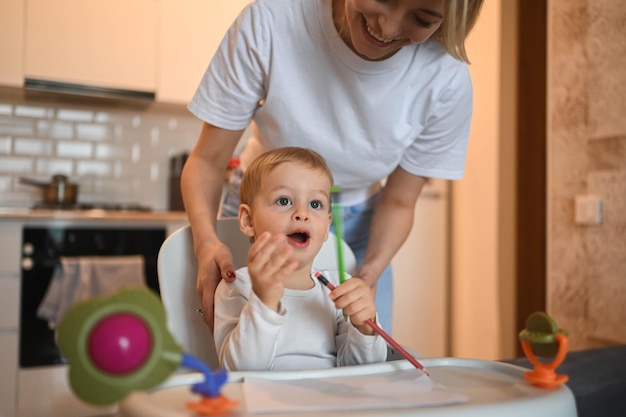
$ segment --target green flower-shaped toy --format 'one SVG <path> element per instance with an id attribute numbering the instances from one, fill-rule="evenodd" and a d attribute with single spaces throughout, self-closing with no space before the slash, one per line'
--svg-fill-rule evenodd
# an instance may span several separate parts
<path id="1" fill-rule="evenodd" d="M 145 288 L 127 288 L 106 297 L 96 298 L 77 304 L 67 311 L 57 330 L 58 345 L 63 355 L 68 359 L 70 366 L 69 377 L 71 387 L 76 395 L 87 402 L 97 405 L 105 405 L 117 402 L 134 390 L 145 390 L 156 386 L 162 382 L 178 368 L 183 358 L 183 350 L 175 341 L 166 327 L 165 311 L 158 295 Z"/>

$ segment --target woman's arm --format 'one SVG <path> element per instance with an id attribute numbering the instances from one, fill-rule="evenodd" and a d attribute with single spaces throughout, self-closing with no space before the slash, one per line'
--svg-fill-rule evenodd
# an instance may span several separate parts
<path id="1" fill-rule="evenodd" d="M 415 205 L 423 187 L 427 180 L 426 178 L 413 175 L 398 166 L 387 180 L 378 204 L 371 224 L 367 250 L 362 263 L 353 275 L 364 280 L 374 291 L 380 275 L 407 238 L 412 228 Z"/>
<path id="2" fill-rule="evenodd" d="M 204 320 L 211 329 L 213 329 L 213 316 L 214 292 L 220 278 L 230 280 L 234 279 L 234 270 L 231 251 L 218 238 L 215 225 L 223 186 L 223 180 L 227 165 L 244 130 L 232 131 L 222 129 L 204 122 L 198 141 L 184 165 L 181 180 L 181 189 L 186 212 L 190 223 L 194 242 L 194 251 L 198 261 L 197 291 L 201 308 L 205 311 Z"/>

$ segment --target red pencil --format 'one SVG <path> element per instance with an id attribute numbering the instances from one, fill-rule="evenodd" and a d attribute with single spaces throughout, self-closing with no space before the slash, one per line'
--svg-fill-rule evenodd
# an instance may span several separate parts
<path id="1" fill-rule="evenodd" d="M 386 340 L 386 342 L 399 352 L 406 359 L 418 369 L 419 369 L 427 375 L 429 376 L 428 371 L 408 352 L 398 343 L 389 335 L 372 320 L 368 319 L 366 322 L 373 330 Z M 336 287 L 331 283 L 318 271 L 314 275 L 321 283 L 327 287 L 332 291 Z"/>

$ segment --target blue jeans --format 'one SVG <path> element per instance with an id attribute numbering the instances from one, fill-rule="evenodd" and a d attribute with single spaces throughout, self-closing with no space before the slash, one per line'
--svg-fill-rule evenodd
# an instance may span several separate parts
<path id="1" fill-rule="evenodd" d="M 343 238 L 354 253 L 357 261 L 357 265 L 361 264 L 366 252 L 371 222 L 379 195 L 375 195 L 366 201 L 356 205 L 342 208 L 343 220 Z M 379 322 L 381 326 L 388 334 L 392 335 L 393 293 L 393 279 L 391 265 L 387 265 L 380 277 L 377 284 L 376 299 L 376 304 Z M 334 226 L 332 229 L 334 233 Z"/>
<path id="2" fill-rule="evenodd" d="M 351 206 L 342 207 L 343 221 L 343 238 L 354 253 L 357 261 L 357 265 L 360 265 L 366 252 L 371 222 L 378 197 L 378 193 L 364 202 Z M 391 265 L 388 265 L 381 275 L 378 281 L 375 301 L 380 325 L 388 334 L 392 335 L 393 293 L 393 281 Z M 242 178 L 239 171 L 233 175 L 222 205 L 222 217 L 237 217 L 239 183 Z"/>

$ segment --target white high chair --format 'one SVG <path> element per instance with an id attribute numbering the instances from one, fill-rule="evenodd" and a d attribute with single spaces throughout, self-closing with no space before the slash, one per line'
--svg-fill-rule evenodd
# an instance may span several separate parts
<path id="1" fill-rule="evenodd" d="M 196 293 L 197 263 L 193 249 L 193 240 L 190 226 L 185 226 L 170 234 L 160 248 L 157 260 L 158 275 L 161 297 L 167 316 L 167 326 L 175 339 L 186 352 L 200 359 L 213 368 L 219 367 L 212 333 L 197 312 L 198 300 Z M 232 251 L 234 268 L 239 268 L 246 265 L 247 254 L 250 246 L 249 238 L 241 232 L 236 218 L 226 218 L 217 220 L 217 233 L 220 238 Z M 331 233 L 313 262 L 316 269 L 339 269 L 336 254 L 336 236 Z M 356 269 L 356 260 L 354 254 L 346 243 L 342 241 L 345 270 L 350 273 Z"/>

